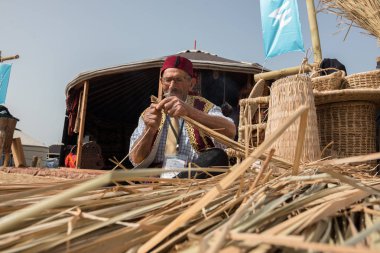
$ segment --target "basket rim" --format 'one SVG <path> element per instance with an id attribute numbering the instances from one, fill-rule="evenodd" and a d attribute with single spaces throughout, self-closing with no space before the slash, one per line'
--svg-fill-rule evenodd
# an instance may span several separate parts
<path id="1" fill-rule="evenodd" d="M 358 89 L 346 89 L 334 90 L 318 91 L 314 91 L 315 100 L 315 104 L 318 105 L 337 102 L 354 101 L 366 101 L 375 103 L 378 106 L 380 106 L 380 89 L 370 88 L 362 88 Z"/>
<path id="2" fill-rule="evenodd" d="M 367 75 L 376 74 L 380 74 L 380 69 L 375 69 L 377 70 L 373 70 L 364 72 L 356 73 L 349 75 L 348 75 L 344 78 L 348 79 L 353 78 L 359 76 Z"/>
<path id="3" fill-rule="evenodd" d="M 327 79 L 337 78 L 341 78 L 341 79 L 345 77 L 346 75 L 345 76 L 345 71 L 341 70 L 338 70 L 334 72 L 327 75 L 319 76 L 317 76 L 313 77 L 312 75 L 310 76 L 312 81 L 322 80 Z M 317 73 L 316 71 L 315 73 Z"/>

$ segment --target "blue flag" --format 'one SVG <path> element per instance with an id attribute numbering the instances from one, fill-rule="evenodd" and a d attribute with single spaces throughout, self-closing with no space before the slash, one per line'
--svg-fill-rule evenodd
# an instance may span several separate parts
<path id="1" fill-rule="evenodd" d="M 304 51 L 304 48 L 299 18 L 297 0 L 260 0 L 261 17 L 265 52 L 266 58 L 270 58 L 291 51 Z"/>
<path id="2" fill-rule="evenodd" d="M 8 85 L 10 74 L 11 69 L 11 65 L 7 64 L 1 64 L 0 62 L 0 104 L 6 103 L 5 102 L 5 100 L 7 92 Z"/>

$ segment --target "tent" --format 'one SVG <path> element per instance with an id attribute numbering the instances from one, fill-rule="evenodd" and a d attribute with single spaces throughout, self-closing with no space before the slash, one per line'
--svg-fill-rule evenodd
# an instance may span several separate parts
<path id="1" fill-rule="evenodd" d="M 150 95 L 158 95 L 159 74 L 160 68 L 166 56 L 159 58 L 85 72 L 80 74 L 66 86 L 66 98 L 67 104 L 65 122 L 62 139 L 66 147 L 62 152 L 60 164 L 63 165 L 63 159 L 72 147 L 77 144 L 80 130 L 80 115 L 82 100 L 87 99 L 83 110 L 85 114 L 83 125 L 82 136 L 87 141 L 94 141 L 100 146 L 106 169 L 113 167 L 109 159 L 114 157 L 120 161 L 128 153 L 130 136 L 137 124 L 138 118 L 142 112 L 150 103 Z M 254 74 L 266 71 L 261 65 L 254 63 L 246 63 L 223 58 L 216 55 L 198 50 L 187 50 L 177 54 L 190 59 L 193 63 L 197 79 L 197 84 L 194 92 L 221 106 L 228 104 L 230 109 L 229 116 L 234 119 L 237 125 L 239 112 L 238 103 L 239 99 L 247 95 L 254 84 Z M 88 86 L 88 94 L 84 99 L 82 95 L 84 90 L 86 82 Z M 126 162 L 124 166 L 131 166 Z"/>
<path id="2" fill-rule="evenodd" d="M 15 129 L 14 133 L 13 134 L 13 138 L 20 138 L 23 149 L 24 154 L 26 163 L 26 166 L 32 166 L 32 161 L 35 156 L 40 158 L 41 164 L 37 167 L 42 167 L 44 166 L 46 162 L 46 158 L 49 150 L 47 146 L 41 142 L 40 142 L 29 135 L 25 133 L 18 129 Z"/>

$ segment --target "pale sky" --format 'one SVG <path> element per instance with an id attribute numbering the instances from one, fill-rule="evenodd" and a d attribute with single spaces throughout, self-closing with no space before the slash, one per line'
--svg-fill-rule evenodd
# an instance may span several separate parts
<path id="1" fill-rule="evenodd" d="M 0 0 L 0 48 L 3 57 L 19 54 L 21 59 L 6 62 L 13 63 L 7 97 L 5 104 L 13 115 L 20 119 L 17 125 L 21 130 L 47 145 L 61 142 L 65 110 L 65 86 L 81 72 L 169 55 L 188 49 L 193 49 L 195 39 L 197 43 L 197 49 L 212 53 L 222 57 L 245 62 L 256 62 L 272 70 L 296 66 L 300 64 L 305 54 L 301 52 L 290 53 L 265 61 L 264 49 L 262 39 L 259 0 L 194 0 L 190 1 L 178 0 L 60 0 Z M 344 64 L 349 74 L 375 70 L 376 58 L 380 53 L 376 39 L 365 34 L 364 30 L 351 28 L 345 41 L 346 30 L 339 32 L 338 21 L 334 15 L 317 14 L 323 58 L 336 58 Z M 305 49 L 312 48 L 311 42 L 305 0 L 298 0 Z"/>

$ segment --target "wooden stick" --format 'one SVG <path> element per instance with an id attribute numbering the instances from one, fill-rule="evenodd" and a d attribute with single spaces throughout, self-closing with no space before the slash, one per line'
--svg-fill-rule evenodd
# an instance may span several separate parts
<path id="1" fill-rule="evenodd" d="M 162 100 L 163 96 L 163 89 L 161 80 L 161 76 L 159 76 L 159 80 L 158 91 L 158 99 L 161 100 Z"/>
<path id="2" fill-rule="evenodd" d="M 261 167 L 259 172 L 255 179 L 255 180 L 251 186 L 250 185 L 249 191 L 252 191 L 257 185 L 264 172 L 267 168 L 269 165 L 270 160 L 273 156 L 275 152 L 275 149 L 272 148 L 269 152 L 269 153 L 262 166 Z M 242 201 L 245 202 L 245 201 L 246 200 Z"/>
<path id="3" fill-rule="evenodd" d="M 300 119 L 298 131 L 297 143 L 295 153 L 294 162 L 292 172 L 293 175 L 298 175 L 298 171 L 300 163 L 302 153 L 304 144 L 305 136 L 306 132 L 308 115 L 308 111 L 306 111 L 301 115 Z"/>
<path id="4" fill-rule="evenodd" d="M 292 125 L 297 118 L 305 111 L 310 108 L 306 106 L 301 106 L 281 125 L 277 128 L 275 132 L 264 141 L 257 149 L 253 151 L 249 157 L 248 157 L 238 165 L 233 166 L 230 173 L 220 180 L 221 181 L 206 194 L 197 202 L 192 206 L 185 211 L 180 215 L 173 221 L 142 246 L 138 251 L 140 253 L 149 251 L 163 240 L 170 235 L 179 227 L 180 227 L 193 217 L 209 203 L 217 197 L 220 193 L 220 191 L 225 189 L 230 186 L 233 182 L 249 168 L 253 162 L 257 160 L 272 143 L 281 136 L 284 131 L 291 125 Z"/>
<path id="5" fill-rule="evenodd" d="M 335 159 L 326 160 L 322 161 L 318 161 L 307 164 L 310 165 L 332 165 L 345 164 L 352 163 L 365 162 L 367 161 L 380 159 L 380 152 L 376 153 L 369 154 L 356 156 L 354 156 L 345 158 Z"/>
<path id="6" fill-rule="evenodd" d="M 13 55 L 15 56 L 1 57 L 0 55 L 0 62 L 8 61 L 9 60 L 18 59 L 19 57 L 19 55 Z"/>
<path id="7" fill-rule="evenodd" d="M 267 80 L 276 79 L 290 75 L 297 74 L 298 74 L 301 68 L 304 68 L 301 66 L 295 66 L 297 67 L 292 67 L 279 70 L 272 71 L 255 75 L 255 81 L 257 81 L 261 79 Z M 306 72 L 304 73 L 309 72 L 313 69 L 311 68 L 319 65 L 316 64 L 310 64 L 310 66 L 306 65 L 304 69 L 302 69 Z"/>
<path id="8" fill-rule="evenodd" d="M 244 131 L 244 136 L 245 152 L 245 158 L 248 157 L 249 153 L 249 146 L 250 140 L 249 142 L 250 137 L 249 132 L 249 125 L 251 124 L 248 119 L 247 115 L 244 116 L 247 116 L 243 118 L 245 126 Z"/>
<path id="9" fill-rule="evenodd" d="M 89 87 L 89 82 L 85 80 L 84 84 L 81 108 L 80 117 L 80 126 L 78 135 L 77 146 L 77 154 L 76 167 L 77 169 L 81 167 L 82 152 L 83 140 L 84 131 L 85 123 L 86 112 L 87 102 Z"/>

